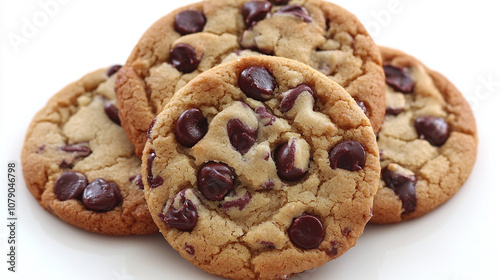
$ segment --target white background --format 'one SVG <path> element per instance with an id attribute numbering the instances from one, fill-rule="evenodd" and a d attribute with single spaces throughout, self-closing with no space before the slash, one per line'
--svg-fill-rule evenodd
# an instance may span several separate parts
<path id="1" fill-rule="evenodd" d="M 96 69 L 125 61 L 141 34 L 155 21 L 175 8 L 195 1 L 152 0 L 132 1 L 62 1 L 48 13 L 40 5 L 56 0 L 20 1 L 0 0 L 0 137 L 0 279 L 104 279 L 108 280 L 155 279 L 218 279 L 193 266 L 178 255 L 161 236 L 108 237 L 86 232 L 65 224 L 41 208 L 26 189 L 20 165 L 20 153 L 26 129 L 33 116 L 51 96 L 67 84 Z M 396 0 L 359 1 L 339 0 L 335 2 L 356 14 L 369 30 L 378 44 L 399 48 L 417 57 L 430 67 L 443 73 L 463 92 L 473 107 L 478 125 L 480 141 L 476 165 L 467 183 L 448 203 L 419 219 L 395 225 L 375 226 L 369 225 L 355 247 L 339 258 L 319 268 L 300 275 L 298 279 L 500 279 L 500 237 L 498 208 L 500 196 L 499 171 L 500 163 L 499 132 L 500 80 L 499 1 L 418 1 Z M 7 272 L 7 162 L 17 163 L 17 273 Z M 29 23 L 36 24 L 36 29 L 22 35 Z M 12 43 L 13 35 L 25 38 L 20 42 Z"/>

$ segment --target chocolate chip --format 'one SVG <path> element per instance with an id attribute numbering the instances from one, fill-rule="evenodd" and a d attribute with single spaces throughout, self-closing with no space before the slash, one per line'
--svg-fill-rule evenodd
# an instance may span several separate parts
<path id="1" fill-rule="evenodd" d="M 288 4 L 289 0 L 270 0 L 268 1 L 275 5 L 284 5 Z"/>
<path id="2" fill-rule="evenodd" d="M 386 79 L 386 83 L 394 88 L 394 89 L 403 93 L 410 93 L 413 91 L 414 83 L 413 79 L 411 77 L 407 72 L 405 68 L 403 68 L 391 65 L 384 65 L 383 68 L 385 73 Z"/>
<path id="3" fill-rule="evenodd" d="M 399 173 L 394 172 L 390 170 L 387 167 L 382 170 L 381 174 L 386 186 L 393 190 L 402 202 L 402 206 L 405 213 L 410 213 L 415 211 L 417 204 L 416 188 L 417 180 L 414 175 L 410 175 Z"/>
<path id="4" fill-rule="evenodd" d="M 61 150 L 72 154 L 74 159 L 76 159 L 86 157 L 91 154 L 91 150 L 89 146 L 88 142 L 80 142 L 82 143 L 78 143 L 61 147 L 59 149 Z"/>
<path id="5" fill-rule="evenodd" d="M 338 253 L 338 248 L 342 247 L 343 246 L 342 243 L 341 243 L 337 241 L 332 241 L 331 243 L 330 241 L 331 249 L 326 253 L 331 256 L 336 256 Z"/>
<path id="6" fill-rule="evenodd" d="M 235 200 L 227 201 L 222 205 L 224 210 L 227 210 L 233 207 L 237 207 L 240 211 L 243 210 L 250 201 L 252 197 L 250 193 L 247 192 L 246 194 L 241 197 Z"/>
<path id="7" fill-rule="evenodd" d="M 436 146 L 440 146 L 444 144 L 448 139 L 450 134 L 450 130 L 448 125 L 444 118 L 428 116 L 423 116 L 416 119 L 415 123 L 415 127 L 417 131 L 419 138 L 427 140 L 431 145 Z"/>
<path id="8" fill-rule="evenodd" d="M 142 180 L 142 176 L 143 175 L 139 174 L 137 175 L 136 175 L 129 177 L 129 182 L 134 183 L 135 183 L 138 188 L 140 189 L 144 189 L 144 186 Z"/>
<path id="9" fill-rule="evenodd" d="M 154 177 L 152 170 L 152 166 L 154 161 L 156 157 L 156 154 L 154 150 L 150 150 L 150 155 L 148 156 L 147 167 L 147 174 L 148 174 L 147 178 L 148 184 L 150 188 L 155 188 L 161 186 L 163 183 L 163 179 L 162 177 L 158 175 L 159 176 Z"/>
<path id="10" fill-rule="evenodd" d="M 324 236 L 324 228 L 320 220 L 314 216 L 306 213 L 305 213 L 300 216 L 294 219 L 291 225 L 288 230 L 288 234 L 290 239 L 295 246 L 305 249 L 311 249 L 316 248 L 320 245 L 323 240 Z"/>
<path id="11" fill-rule="evenodd" d="M 257 22 L 265 18 L 270 11 L 272 7 L 271 3 L 267 1 L 250 1 L 245 3 L 242 9 L 242 13 L 245 23 L 246 27 L 248 28 L 252 26 Z"/>
<path id="12" fill-rule="evenodd" d="M 299 180 L 304 177 L 308 170 L 299 168 L 296 165 L 296 151 L 297 147 L 296 143 L 296 139 L 291 139 L 286 143 L 281 145 L 275 150 L 275 154 L 274 158 L 276 163 L 277 171 L 279 177 L 284 180 L 290 181 L 294 181 Z"/>
<path id="13" fill-rule="evenodd" d="M 260 241 L 260 244 L 265 246 L 268 249 L 275 249 L 276 247 L 274 243 L 269 241 Z"/>
<path id="14" fill-rule="evenodd" d="M 115 183 L 107 181 L 101 178 L 98 178 L 88 185 L 84 190 L 82 196 L 82 202 L 86 209 L 98 212 L 106 212 L 111 210 L 121 203 L 122 197 L 118 188 Z"/>
<path id="15" fill-rule="evenodd" d="M 275 185 L 273 181 L 269 180 L 268 181 L 262 184 L 261 187 L 261 188 L 266 190 L 273 189 Z"/>
<path id="16" fill-rule="evenodd" d="M 105 112 L 110 120 L 119 125 L 121 125 L 121 123 L 118 112 L 118 108 L 111 102 L 107 102 L 104 108 Z"/>
<path id="17" fill-rule="evenodd" d="M 360 170 L 364 168 L 366 161 L 366 156 L 365 151 L 363 147 L 360 143 L 355 141 L 348 140 L 337 144 L 334 148 L 330 150 L 329 154 L 330 166 L 333 169 L 341 168 L 346 170 L 353 171 Z"/>
<path id="18" fill-rule="evenodd" d="M 367 115 L 368 111 L 367 112 L 367 108 L 364 102 L 363 101 L 355 100 L 357 104 L 362 110 L 365 115 Z"/>
<path id="19" fill-rule="evenodd" d="M 233 170 L 227 165 L 223 163 L 209 162 L 204 164 L 198 172 L 197 179 L 198 183 L 197 184 L 200 191 L 208 200 L 215 201 L 221 201 L 228 192 L 234 188 L 234 184 L 235 176 Z"/>
<path id="20" fill-rule="evenodd" d="M 269 71 L 265 68 L 261 66 L 252 66 L 242 71 L 240 75 L 238 80 L 238 84 L 241 89 L 248 97 L 261 101 L 265 101 L 270 99 L 273 97 L 274 91 L 277 85 L 275 79 Z"/>
<path id="21" fill-rule="evenodd" d="M 111 66 L 107 71 L 106 74 L 109 78 L 110 77 L 120 70 L 122 66 L 123 65 L 115 65 Z"/>
<path id="22" fill-rule="evenodd" d="M 152 139 L 151 136 L 152 130 L 157 119 L 156 117 L 155 117 L 150 124 L 147 131 L 147 139 Z"/>
<path id="23" fill-rule="evenodd" d="M 255 109 L 255 110 L 260 119 L 260 120 L 264 122 L 264 126 L 268 126 L 273 124 L 276 120 L 276 116 L 269 112 L 264 106 L 261 106 Z"/>
<path id="24" fill-rule="evenodd" d="M 305 92 L 311 94 L 311 95 L 315 100 L 315 94 L 312 89 L 308 86 L 304 84 L 302 84 L 298 86 L 287 91 L 282 94 L 284 97 L 280 103 L 280 111 L 285 112 L 286 112 L 292 109 L 299 95 Z"/>
<path id="25" fill-rule="evenodd" d="M 201 110 L 196 108 L 190 108 L 182 113 L 178 119 L 176 123 L 175 132 L 176 140 L 182 145 L 186 147 L 191 147 L 193 146 L 204 137 L 208 130 L 208 123 Z"/>
<path id="26" fill-rule="evenodd" d="M 182 231 L 190 231 L 194 228 L 197 223 L 198 217 L 198 213 L 196 207 L 192 201 L 186 198 L 185 193 L 186 193 L 186 189 L 178 193 L 174 196 L 173 201 L 166 214 L 160 213 L 158 215 L 164 222 L 167 226 L 175 228 Z M 181 205 L 178 209 L 174 209 L 174 202 L 179 198 L 176 198 L 180 195 L 180 205 Z"/>
<path id="27" fill-rule="evenodd" d="M 175 68 L 184 73 L 190 73 L 197 69 L 198 65 L 199 65 L 200 61 L 197 57 L 196 51 L 191 45 L 181 43 L 172 48 L 170 52 L 169 61 Z"/>
<path id="28" fill-rule="evenodd" d="M 190 34 L 200 32 L 202 31 L 206 23 L 206 19 L 203 13 L 199 11 L 193 10 L 187 10 L 183 11 L 176 15 L 175 20 L 174 27 L 176 31 L 182 35 Z"/>
<path id="29" fill-rule="evenodd" d="M 286 14 L 291 15 L 300 19 L 304 21 L 305 22 L 310 22 L 312 21 L 312 17 L 310 16 L 308 11 L 303 6 L 297 5 L 289 5 L 291 6 L 286 6 L 280 9 L 275 13 L 278 14 Z"/>
<path id="30" fill-rule="evenodd" d="M 62 173 L 57 179 L 54 184 L 54 193 L 58 200 L 63 201 L 80 197 L 88 182 L 86 176 L 83 174 L 78 172 L 68 171 L 69 172 Z"/>
<path id="31" fill-rule="evenodd" d="M 404 109 L 405 108 L 400 108 L 386 107 L 385 114 L 388 115 L 397 115 L 401 113 Z"/>
<path id="32" fill-rule="evenodd" d="M 230 119 L 227 124 L 227 129 L 228 135 L 230 142 L 234 149 L 235 149 L 242 155 L 246 154 L 255 143 L 257 138 L 258 130 L 253 130 L 249 127 L 244 124 L 241 120 L 237 119 Z"/>
<path id="33" fill-rule="evenodd" d="M 342 235 L 346 236 L 350 236 L 349 235 L 351 231 L 351 228 L 348 226 L 344 228 L 341 233 L 342 233 Z"/>
<path id="34" fill-rule="evenodd" d="M 187 243 L 185 243 L 185 251 L 190 255 L 195 255 L 195 248 L 191 245 L 190 245 Z"/>

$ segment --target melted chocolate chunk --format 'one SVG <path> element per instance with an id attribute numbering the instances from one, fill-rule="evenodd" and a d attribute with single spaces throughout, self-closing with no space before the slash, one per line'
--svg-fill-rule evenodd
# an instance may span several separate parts
<path id="1" fill-rule="evenodd" d="M 204 137 L 208 130 L 208 123 L 201 110 L 196 108 L 192 108 L 183 112 L 180 116 L 176 123 L 175 132 L 176 140 L 182 145 L 186 147 L 191 147 L 193 146 Z"/>
<path id="2" fill-rule="evenodd" d="M 190 73 L 197 69 L 200 62 L 197 57 L 196 51 L 191 45 L 181 43 L 172 48 L 170 52 L 169 61 L 176 69 L 184 73 Z"/>
<path id="3" fill-rule="evenodd" d="M 331 247 L 330 251 L 327 252 L 328 255 L 332 256 L 336 256 L 338 253 L 338 248 L 342 247 L 343 246 L 342 243 L 341 243 L 337 241 L 333 241 L 331 242 L 330 243 Z"/>
<path id="4" fill-rule="evenodd" d="M 272 6 L 270 2 L 264 1 L 250 1 L 245 3 L 242 9 L 242 13 L 245 23 L 246 27 L 249 28 L 261 20 L 264 19 L 271 10 Z"/>
<path id="5" fill-rule="evenodd" d="M 288 4 L 289 0 L 270 0 L 268 1 L 275 5 L 284 5 Z"/>
<path id="6" fill-rule="evenodd" d="M 168 208 L 167 214 L 159 213 L 158 215 L 164 222 L 167 226 L 175 228 L 182 231 L 190 231 L 196 226 L 198 218 L 198 213 L 196 207 L 193 202 L 185 197 L 186 190 L 183 190 L 174 196 L 172 205 Z M 180 196 L 180 202 L 181 206 L 177 209 L 174 209 L 173 205 L 178 196 Z"/>
<path id="7" fill-rule="evenodd" d="M 230 142 L 234 149 L 235 149 L 242 155 L 246 154 L 255 143 L 257 138 L 258 130 L 253 130 L 249 127 L 244 124 L 241 120 L 237 119 L 230 119 L 227 124 L 227 129 L 228 135 Z"/>
<path id="8" fill-rule="evenodd" d="M 65 201 L 70 199 L 79 198 L 87 185 L 88 184 L 86 176 L 83 174 L 78 172 L 68 171 L 69 172 L 62 173 L 57 179 L 54 184 L 54 192 L 57 199 L 61 201 Z"/>
<path id="9" fill-rule="evenodd" d="M 436 146 L 442 146 L 446 142 L 450 135 L 450 130 L 448 125 L 444 118 L 428 116 L 423 116 L 416 119 L 415 124 L 416 129 L 420 139 L 424 139 L 428 141 L 431 145 Z"/>
<path id="10" fill-rule="evenodd" d="M 252 66 L 242 71 L 240 75 L 238 80 L 238 84 L 241 89 L 248 97 L 261 101 L 265 101 L 270 99 L 273 97 L 274 91 L 277 85 L 275 78 L 272 75 L 266 68 L 259 66 Z"/>
<path id="11" fill-rule="evenodd" d="M 137 175 L 136 175 L 129 177 L 129 182 L 134 183 L 135 183 L 138 188 L 140 189 L 144 189 L 144 186 L 142 180 L 142 176 L 143 175 L 139 174 Z"/>
<path id="12" fill-rule="evenodd" d="M 198 183 L 197 184 L 200 191 L 208 200 L 215 201 L 219 201 L 223 200 L 224 196 L 230 191 L 234 188 L 234 184 L 235 176 L 233 170 L 227 165 L 223 163 L 209 162 L 202 166 L 198 173 L 197 178 Z"/>
<path id="13" fill-rule="evenodd" d="M 323 240 L 325 232 L 324 233 L 324 228 L 320 220 L 314 216 L 306 213 L 305 213 L 300 216 L 294 219 L 291 225 L 288 230 L 288 234 L 290 239 L 294 245 L 300 248 L 307 249 L 311 249 L 316 248 L 320 245 Z"/>
<path id="14" fill-rule="evenodd" d="M 86 157 L 91 154 L 92 151 L 89 147 L 88 142 L 81 142 L 83 143 L 79 143 L 65 146 L 58 148 L 61 150 L 65 152 L 71 153 L 73 154 L 73 158 L 76 159 Z"/>
<path id="15" fill-rule="evenodd" d="M 152 130 L 157 119 L 156 117 L 155 117 L 150 124 L 147 131 L 147 139 L 152 139 L 151 136 Z"/>
<path id="16" fill-rule="evenodd" d="M 200 32 L 202 31 L 206 23 L 206 19 L 203 13 L 199 11 L 193 10 L 187 10 L 183 11 L 176 15 L 175 20 L 174 27 L 176 31 L 182 35 L 190 34 Z"/>
<path id="17" fill-rule="evenodd" d="M 394 89 L 403 93 L 412 93 L 414 85 L 414 81 L 404 68 L 399 67 L 391 65 L 384 65 L 383 68 L 385 73 L 386 79 L 386 83 L 394 88 Z"/>
<path id="18" fill-rule="evenodd" d="M 265 107 L 266 106 L 261 106 L 257 108 L 256 107 L 255 111 L 261 120 L 265 120 L 264 122 L 264 126 L 268 126 L 273 124 L 276 120 L 276 116 L 269 112 Z"/>
<path id="19" fill-rule="evenodd" d="M 111 102 L 107 102 L 105 105 L 104 109 L 106 114 L 110 120 L 119 125 L 121 125 L 121 123 L 118 112 L 118 108 L 112 103 Z"/>
<path id="20" fill-rule="evenodd" d="M 266 190 L 273 189 L 275 185 L 274 182 L 273 182 L 270 180 L 266 182 L 261 185 L 261 189 L 262 188 Z"/>
<path id="21" fill-rule="evenodd" d="M 410 213 L 415 211 L 417 204 L 416 188 L 417 180 L 415 176 L 411 175 L 402 174 L 391 171 L 387 168 L 384 168 L 381 173 L 383 179 L 387 187 L 393 190 L 402 202 L 402 206 L 404 210 L 404 213 Z"/>
<path id="22" fill-rule="evenodd" d="M 153 163 L 156 157 L 156 154 L 154 150 L 150 150 L 150 154 L 148 158 L 147 165 L 147 174 L 148 174 L 147 178 L 148 184 L 150 188 L 155 188 L 161 186 L 163 183 L 163 178 L 160 176 L 159 175 L 155 177 L 154 176 L 152 172 L 152 169 Z"/>
<path id="23" fill-rule="evenodd" d="M 341 168 L 346 170 L 353 171 L 360 170 L 364 168 L 366 161 L 366 156 L 365 151 L 363 147 L 360 143 L 355 141 L 348 140 L 340 143 L 335 146 L 329 153 L 330 167 L 333 169 Z"/>
<path id="24" fill-rule="evenodd" d="M 385 113 L 387 114 L 385 115 L 397 115 L 401 113 L 404 109 L 405 108 L 400 108 L 386 107 Z"/>
<path id="25" fill-rule="evenodd" d="M 118 188 L 115 183 L 107 181 L 101 178 L 98 178 L 87 186 L 84 190 L 82 196 L 82 202 L 86 209 L 98 212 L 106 212 L 111 210 L 120 204 L 122 200 L 122 197 Z"/>
<path id="26" fill-rule="evenodd" d="M 185 251 L 190 255 L 195 255 L 195 248 L 191 245 L 187 243 L 185 243 Z"/>
<path id="27" fill-rule="evenodd" d="M 250 201 L 252 196 L 251 195 L 251 194 L 247 192 L 245 195 L 235 200 L 229 201 L 226 202 L 222 205 L 224 210 L 227 210 L 233 207 L 237 207 L 240 211 L 243 210 Z"/>
<path id="28" fill-rule="evenodd" d="M 111 66 L 107 71 L 106 74 L 109 78 L 110 77 L 120 70 L 122 66 L 123 65 L 115 65 Z"/>
<path id="29" fill-rule="evenodd" d="M 295 166 L 296 148 L 295 140 L 291 139 L 288 143 L 280 145 L 275 151 L 275 156 L 274 156 L 279 177 L 284 180 L 290 181 L 294 181 L 299 180 L 304 177 L 308 170 L 303 170 Z"/>
<path id="30" fill-rule="evenodd" d="M 310 22 L 312 21 L 312 17 L 310 16 L 308 11 L 303 6 L 297 5 L 289 5 L 291 6 L 286 6 L 277 11 L 276 14 L 286 14 L 291 15 L 300 19 L 304 21 L 305 22 Z"/>
<path id="31" fill-rule="evenodd" d="M 276 248 L 274 243 L 269 241 L 260 241 L 260 244 L 264 245 L 267 249 L 274 249 Z"/>
<path id="32" fill-rule="evenodd" d="M 365 115 L 367 115 L 368 111 L 367 112 L 367 108 L 364 102 L 357 100 L 355 100 L 358 106 L 361 108 Z"/>
<path id="33" fill-rule="evenodd" d="M 286 112 L 292 109 L 295 104 L 296 101 L 300 94 L 304 92 L 310 93 L 313 97 L 315 100 L 315 94 L 312 89 L 308 86 L 304 84 L 302 84 L 298 86 L 294 88 L 293 88 L 283 94 L 285 95 L 283 99 L 280 103 L 280 111 L 285 112 Z"/>

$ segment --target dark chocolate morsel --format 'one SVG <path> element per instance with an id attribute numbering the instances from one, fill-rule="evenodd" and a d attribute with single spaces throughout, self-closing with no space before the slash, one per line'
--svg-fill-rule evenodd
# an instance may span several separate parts
<path id="1" fill-rule="evenodd" d="M 289 0 L 270 0 L 268 1 L 275 5 L 284 5 L 288 4 Z"/>
<path id="2" fill-rule="evenodd" d="M 110 77 L 115 74 L 115 73 L 119 71 L 119 69 L 123 66 L 121 65 L 115 65 L 111 66 L 107 71 L 106 74 L 109 78 Z"/>
<path id="3" fill-rule="evenodd" d="M 175 20 L 174 27 L 176 31 L 182 35 L 190 34 L 200 32 L 202 31 L 206 23 L 206 19 L 203 13 L 199 11 L 195 10 L 186 10 L 181 12 L 176 15 Z"/>
<path id="4" fill-rule="evenodd" d="M 154 150 L 150 150 L 150 155 L 148 156 L 147 167 L 147 174 L 148 174 L 147 178 L 148 184 L 150 188 L 155 188 L 161 186 L 163 183 L 163 179 L 162 177 L 158 175 L 159 176 L 154 177 L 152 170 L 153 163 L 156 157 L 156 154 Z"/>
<path id="5" fill-rule="evenodd" d="M 115 183 L 107 181 L 101 178 L 98 178 L 86 186 L 83 192 L 82 197 L 82 202 L 86 209 L 98 212 L 106 212 L 111 210 L 120 204 L 122 200 L 122 197 L 118 188 Z"/>
<path id="6" fill-rule="evenodd" d="M 230 119 L 227 124 L 227 129 L 228 135 L 230 142 L 234 149 L 235 149 L 242 155 L 246 154 L 255 143 L 257 138 L 258 130 L 253 130 L 249 127 L 244 124 L 241 120 L 237 119 Z"/>
<path id="7" fill-rule="evenodd" d="M 58 200 L 63 201 L 80 197 L 88 182 L 86 177 L 84 174 L 77 172 L 69 171 L 61 174 L 57 179 L 54 184 L 54 193 Z"/>
<path id="8" fill-rule="evenodd" d="M 306 213 L 305 213 L 300 216 L 294 219 L 291 225 L 288 230 L 288 234 L 290 239 L 294 245 L 300 248 L 305 249 L 311 249 L 316 248 L 320 245 L 323 240 L 325 232 L 324 233 L 324 228 L 320 220 L 314 216 Z"/>
<path id="9" fill-rule="evenodd" d="M 81 142 L 83 143 L 78 143 L 61 147 L 59 149 L 65 152 L 73 154 L 73 158 L 76 159 L 86 157 L 91 154 L 91 150 L 89 146 L 88 142 Z"/>
<path id="10" fill-rule="evenodd" d="M 369 114 L 368 113 L 367 107 L 366 106 L 364 102 L 363 101 L 355 100 L 358 106 L 361 108 L 365 115 Z"/>
<path id="11" fill-rule="evenodd" d="M 316 97 L 314 91 L 308 86 L 304 84 L 302 84 L 284 93 L 285 95 L 283 99 L 280 103 L 280 111 L 285 112 L 286 112 L 292 109 L 295 104 L 296 101 L 300 94 L 304 92 L 310 93 L 313 98 L 315 99 Z"/>
<path id="12" fill-rule="evenodd" d="M 157 119 L 156 117 L 155 117 L 150 124 L 147 131 L 147 139 L 151 139 L 151 136 L 152 130 Z"/>
<path id="13" fill-rule="evenodd" d="M 171 49 L 169 58 L 169 62 L 178 70 L 184 73 L 190 73 L 197 69 L 198 65 L 199 65 L 200 61 L 197 56 L 196 51 L 193 47 L 187 44 L 180 43 Z"/>
<path id="14" fill-rule="evenodd" d="M 164 222 L 167 226 L 175 228 L 182 231 L 190 231 L 196 226 L 198 218 L 198 213 L 196 207 L 193 202 L 185 197 L 186 189 L 178 193 L 174 196 L 173 201 L 168 210 L 166 214 L 160 213 L 158 215 Z M 177 209 L 173 208 L 174 203 L 178 196 L 180 196 L 180 202 L 179 200 L 181 206 Z"/>
<path id="15" fill-rule="evenodd" d="M 250 193 L 247 192 L 246 194 L 241 197 L 235 200 L 229 201 L 227 201 L 222 205 L 224 210 L 227 210 L 233 207 L 237 207 L 240 211 L 244 209 L 246 205 L 250 202 L 251 198 L 252 197 Z"/>
<path id="16" fill-rule="evenodd" d="M 366 161 L 366 156 L 365 151 L 362 145 L 358 142 L 349 140 L 337 144 L 334 148 L 330 150 L 329 154 L 330 166 L 333 169 L 341 168 L 346 170 L 353 171 L 360 170 L 364 168 Z"/>
<path id="17" fill-rule="evenodd" d="M 431 145 L 436 146 L 441 146 L 446 142 L 450 135 L 450 130 L 448 125 L 444 118 L 439 117 L 427 116 L 422 116 L 417 118 L 415 122 L 415 127 L 417 131 L 419 138 L 427 140 Z"/>
<path id="18" fill-rule="evenodd" d="M 343 246 L 342 243 L 341 243 L 337 241 L 332 241 L 331 243 L 330 241 L 331 249 L 326 253 L 331 256 L 336 256 L 338 253 L 338 249 Z"/>
<path id="19" fill-rule="evenodd" d="M 288 14 L 296 17 L 304 21 L 305 22 L 310 22 L 312 21 L 312 17 L 310 16 L 308 11 L 302 6 L 298 5 L 289 5 L 291 6 L 286 6 L 280 9 L 275 13 L 278 14 Z"/>
<path id="20" fill-rule="evenodd" d="M 401 113 L 404 109 L 405 108 L 400 108 L 386 107 L 385 114 L 388 115 L 397 115 Z"/>
<path id="21" fill-rule="evenodd" d="M 278 175 L 281 179 L 289 181 L 294 181 L 299 180 L 304 177 L 307 171 L 296 167 L 295 162 L 296 150 L 297 146 L 295 143 L 295 139 L 291 139 L 290 141 L 286 143 L 279 146 L 275 151 L 274 159 L 275 159 L 277 170 Z"/>
<path id="22" fill-rule="evenodd" d="M 274 91 L 277 85 L 276 81 L 272 74 L 265 68 L 261 66 L 251 66 L 242 71 L 240 75 L 238 80 L 238 84 L 241 89 L 248 97 L 261 101 L 267 101 L 273 97 Z"/>
<path id="23" fill-rule="evenodd" d="M 198 188 L 203 195 L 209 200 L 214 201 L 221 201 L 228 192 L 234 188 L 234 184 L 235 176 L 233 170 L 227 165 L 223 163 L 209 162 L 201 167 L 197 174 Z"/>
<path id="24" fill-rule="evenodd" d="M 194 254 L 195 256 L 195 248 L 191 245 L 187 243 L 185 243 L 185 250 L 188 254 L 193 256 Z"/>
<path id="25" fill-rule="evenodd" d="M 242 11 L 243 18 L 245 22 L 246 27 L 248 28 L 252 26 L 257 22 L 265 18 L 270 11 L 271 11 L 272 5 L 267 1 L 249 1 L 244 4 Z"/>
<path id="26" fill-rule="evenodd" d="M 138 188 L 143 189 L 144 189 L 144 186 L 142 180 L 142 175 L 140 174 L 136 174 L 138 175 L 134 175 L 130 177 L 129 178 L 129 182 L 134 183 L 135 183 Z"/>
<path id="27" fill-rule="evenodd" d="M 381 173 L 383 181 L 385 182 L 386 186 L 393 190 L 402 202 L 402 208 L 404 209 L 404 213 L 410 213 L 415 211 L 417 205 L 417 201 L 416 188 L 417 180 L 414 175 L 410 175 L 402 174 L 391 171 L 387 168 L 384 168 Z"/>
<path id="28" fill-rule="evenodd" d="M 110 120 L 119 125 L 121 125 L 121 122 L 119 117 L 118 108 L 111 102 L 106 102 L 104 109 L 106 114 Z"/>
<path id="29" fill-rule="evenodd" d="M 273 124 L 276 120 L 276 116 L 271 113 L 267 110 L 265 106 L 261 106 L 257 108 L 256 107 L 255 111 L 261 120 L 266 120 L 266 123 L 265 121 L 264 126 L 268 126 Z"/>
<path id="30" fill-rule="evenodd" d="M 204 137 L 208 130 L 208 123 L 201 110 L 197 108 L 190 108 L 183 112 L 178 119 L 176 123 L 175 132 L 176 140 L 182 145 L 186 147 L 191 147 L 193 146 Z"/>
<path id="31" fill-rule="evenodd" d="M 383 68 L 385 73 L 386 79 L 386 83 L 394 88 L 394 89 L 403 93 L 412 93 L 414 85 L 414 81 L 404 68 L 399 67 L 391 65 L 384 65 Z"/>

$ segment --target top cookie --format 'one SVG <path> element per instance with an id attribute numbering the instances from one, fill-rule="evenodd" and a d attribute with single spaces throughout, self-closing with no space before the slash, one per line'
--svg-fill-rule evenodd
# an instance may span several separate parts
<path id="1" fill-rule="evenodd" d="M 477 134 L 474 116 L 470 107 L 460 92 L 442 75 L 425 67 L 420 61 L 400 51 L 381 47 L 387 83 L 387 103 L 386 116 L 378 136 L 382 170 L 379 189 L 374 199 L 374 215 L 370 223 L 394 223 L 418 217 L 430 211 L 445 202 L 456 193 L 469 176 L 475 162 L 477 149 Z"/>
<path id="2" fill-rule="evenodd" d="M 29 190 L 43 207 L 66 222 L 91 232 L 113 235 L 150 234 L 158 231 L 147 208 L 141 177 L 141 160 L 135 155 L 134 148 L 127 138 L 119 123 L 114 90 L 115 75 L 118 65 L 108 69 L 103 69 L 90 73 L 79 80 L 67 86 L 51 98 L 43 109 L 37 113 L 28 129 L 21 157 L 24 177 Z"/>
<path id="3" fill-rule="evenodd" d="M 317 267 L 341 255 L 356 243 L 371 215 L 372 200 L 378 185 L 380 166 L 375 136 L 367 118 L 353 99 L 338 85 L 319 72 L 297 61 L 269 56 L 255 56 L 241 58 L 204 72 L 178 91 L 152 124 L 143 156 L 143 177 L 148 205 L 154 219 L 167 241 L 186 259 L 210 273 L 233 279 L 285 279 L 305 270 Z"/>
<path id="4" fill-rule="evenodd" d="M 383 119 L 385 105 L 384 78 L 379 51 L 373 41 L 357 18 L 346 10 L 326 1 L 316 0 L 264 1 L 230 0 L 208 0 L 203 2 L 187 6 L 174 11 L 157 21 L 142 37 L 118 75 L 116 86 L 119 109 L 124 128 L 138 155 L 142 153 L 149 124 L 176 92 L 189 81 L 201 73 L 225 61 L 250 54 L 265 54 L 294 59 L 313 67 L 344 87 L 365 111 L 371 122 L 374 131 L 378 131 Z"/>

